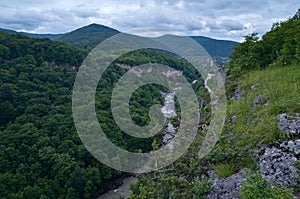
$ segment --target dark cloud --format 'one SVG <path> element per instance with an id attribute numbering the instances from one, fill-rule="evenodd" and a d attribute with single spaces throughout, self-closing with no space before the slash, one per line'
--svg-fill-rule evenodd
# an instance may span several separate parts
<path id="1" fill-rule="evenodd" d="M 92 8 L 87 6 L 83 4 L 79 5 L 69 11 L 72 13 L 76 16 L 82 18 L 99 17 L 99 14 L 96 8 Z"/>
<path id="2" fill-rule="evenodd" d="M 50 19 L 44 14 L 36 10 L 20 10 L 12 8 L 7 8 L 7 7 L 1 9 L 0 18 L 0 22 L 1 26 L 18 30 L 20 29 L 23 30 L 34 30 L 40 26 L 42 22 L 46 22 Z"/>
<path id="3" fill-rule="evenodd" d="M 244 29 L 243 24 L 242 24 L 238 21 L 231 20 L 229 19 L 230 20 L 225 20 L 220 23 L 219 28 L 223 28 L 222 27 L 225 29 L 230 31 L 237 30 L 237 31 L 242 30 Z"/>
<path id="4" fill-rule="evenodd" d="M 267 1 L 255 0 L 220 0 L 216 1 L 206 0 L 150 0 L 146 1 L 126 0 L 116 0 L 104 1 L 92 0 L 88 1 L 78 0 L 58 0 L 48 1 L 34 0 L 12 1 L 5 0 L 0 3 L 0 27 L 42 33 L 58 33 L 67 32 L 91 23 L 97 23 L 113 27 L 122 31 L 126 31 L 132 28 L 154 27 L 161 28 L 167 28 L 182 32 L 188 35 L 201 35 L 223 39 L 242 40 L 244 36 L 253 32 L 257 32 L 261 35 L 268 30 L 274 22 L 284 20 L 293 15 L 300 6 L 300 0 L 294 0 L 285 1 L 279 0 Z"/>

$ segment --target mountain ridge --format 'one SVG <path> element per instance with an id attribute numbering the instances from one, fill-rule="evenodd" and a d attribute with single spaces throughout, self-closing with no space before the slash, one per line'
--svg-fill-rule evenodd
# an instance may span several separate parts
<path id="1" fill-rule="evenodd" d="M 117 30 L 106 26 L 93 23 L 93 24 L 88 25 L 74 30 L 70 32 L 64 34 L 54 39 L 58 41 L 76 46 L 82 48 L 89 50 L 93 49 L 96 46 L 101 42 L 106 39 L 116 34 L 121 33 Z"/>
<path id="2" fill-rule="evenodd" d="M 41 34 L 31 33 L 20 31 L 11 30 L 11 29 L 0 28 L 0 29 L 1 32 L 5 32 L 9 34 L 18 34 L 32 38 L 43 38 L 54 39 L 62 35 L 63 34 Z"/>
<path id="3" fill-rule="evenodd" d="M 13 30 L 5 29 L 0 28 L 0 32 L 1 31 L 11 34 L 19 34 L 30 37 L 35 38 L 46 38 L 64 43 L 70 44 L 87 50 L 91 50 L 101 42 L 106 39 L 121 32 L 110 27 L 98 24 L 93 23 L 82 27 L 66 33 L 60 34 L 38 34 L 22 32 L 18 32 Z M 230 55 L 233 51 L 233 47 L 238 44 L 238 42 L 229 40 L 223 40 L 202 36 L 188 36 L 196 41 L 213 57 L 217 59 L 224 58 L 225 60 L 229 58 Z"/>

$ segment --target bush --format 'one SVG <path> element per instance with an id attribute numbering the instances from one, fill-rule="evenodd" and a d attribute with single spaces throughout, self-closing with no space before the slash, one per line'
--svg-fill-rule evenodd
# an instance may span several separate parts
<path id="1" fill-rule="evenodd" d="M 241 188 L 240 194 L 243 199 L 259 199 L 257 198 L 264 199 L 293 199 L 292 193 L 292 189 L 281 189 L 277 186 L 271 187 L 270 183 L 259 174 L 257 174 L 249 178 L 241 184 L 242 186 L 242 190 Z"/>
<path id="2" fill-rule="evenodd" d="M 220 164 L 216 164 L 218 165 L 214 166 L 215 174 L 216 172 L 217 177 L 221 178 L 225 178 L 230 176 L 234 174 L 236 172 L 236 168 L 234 164 L 230 163 L 222 163 Z"/>

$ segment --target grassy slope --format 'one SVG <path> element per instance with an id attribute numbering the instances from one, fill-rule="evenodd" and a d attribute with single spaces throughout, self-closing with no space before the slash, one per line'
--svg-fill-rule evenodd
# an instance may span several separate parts
<path id="1" fill-rule="evenodd" d="M 237 120 L 232 123 L 226 123 L 223 133 L 211 157 L 215 160 L 215 168 L 216 172 L 222 175 L 226 173 L 225 177 L 230 175 L 242 167 L 247 167 L 251 169 L 255 169 L 255 164 L 252 159 L 253 151 L 261 144 L 272 144 L 279 140 L 293 139 L 286 134 L 279 131 L 278 124 L 277 114 L 285 112 L 292 116 L 296 113 L 300 113 L 300 65 L 292 65 L 285 67 L 268 68 L 263 70 L 254 71 L 244 74 L 240 81 L 240 88 L 245 90 L 245 93 L 241 99 L 236 101 L 230 100 L 227 109 L 228 120 L 233 116 L 237 116 Z M 267 104 L 254 106 L 253 102 L 256 96 L 263 94 L 268 96 L 269 100 Z M 260 85 L 253 91 L 250 87 L 256 84 Z"/>
<path id="2" fill-rule="evenodd" d="M 244 88 L 246 92 L 243 98 L 238 101 L 231 102 L 228 109 L 229 115 L 236 115 L 238 119 L 233 125 L 234 131 L 243 137 L 247 143 L 251 143 L 254 145 L 260 143 L 271 143 L 279 138 L 277 134 L 277 115 L 280 113 L 286 112 L 293 116 L 295 113 L 300 112 L 300 65 L 293 65 L 293 66 L 277 68 L 270 68 L 260 71 L 256 71 L 245 74 L 245 78 L 241 82 L 241 88 Z M 269 100 L 267 104 L 254 106 L 253 102 L 256 96 L 261 94 L 264 94 L 268 96 Z M 251 86 L 256 84 L 260 85 L 255 89 L 251 91 Z"/>

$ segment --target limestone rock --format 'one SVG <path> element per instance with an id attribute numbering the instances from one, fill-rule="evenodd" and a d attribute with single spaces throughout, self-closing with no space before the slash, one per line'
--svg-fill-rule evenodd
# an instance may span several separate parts
<path id="1" fill-rule="evenodd" d="M 298 149 L 294 149 L 299 145 L 298 141 L 296 144 L 290 143 L 291 146 L 296 146 L 288 148 L 283 142 L 284 148 L 278 148 L 274 146 L 265 146 L 260 149 L 259 154 L 259 166 L 262 177 L 275 184 L 281 187 L 291 188 L 291 187 L 299 185 L 297 179 L 299 176 L 299 171 L 294 165 L 298 159 L 295 157 L 294 153 L 285 152 L 284 149 L 287 149 L 293 151 L 295 150 L 298 151 Z"/>
<path id="2" fill-rule="evenodd" d="M 255 104 L 253 105 L 262 104 L 266 104 L 268 101 L 268 97 L 266 95 L 262 94 L 263 95 L 259 95 L 255 98 L 253 103 Z"/>
<path id="3" fill-rule="evenodd" d="M 239 199 L 241 198 L 239 194 L 239 192 L 241 188 L 241 183 L 246 180 L 250 176 L 246 171 L 242 169 L 237 173 L 233 175 L 226 178 L 219 178 L 221 179 L 216 178 L 213 180 L 213 184 L 214 188 L 209 194 L 207 197 L 207 199 L 220 199 L 218 198 L 227 199 Z"/>
<path id="4" fill-rule="evenodd" d="M 245 92 L 245 90 L 243 90 L 237 89 L 234 94 L 234 96 L 230 99 L 234 100 L 238 100 L 242 97 Z"/>
<path id="5" fill-rule="evenodd" d="M 281 149 L 284 149 L 282 150 L 287 151 L 294 154 L 296 157 L 299 156 L 300 156 L 300 139 L 299 139 L 295 141 L 287 141 L 283 142 L 279 145 Z"/>
<path id="6" fill-rule="evenodd" d="M 300 134 L 300 119 L 288 120 L 288 117 L 286 113 L 283 113 L 278 115 L 279 121 L 279 125 L 278 123 L 279 128 L 283 131 L 289 132 L 292 135 L 299 136 Z"/>
<path id="7" fill-rule="evenodd" d="M 260 84 L 256 84 L 252 86 L 251 85 L 251 90 L 255 90 L 259 85 Z"/>

